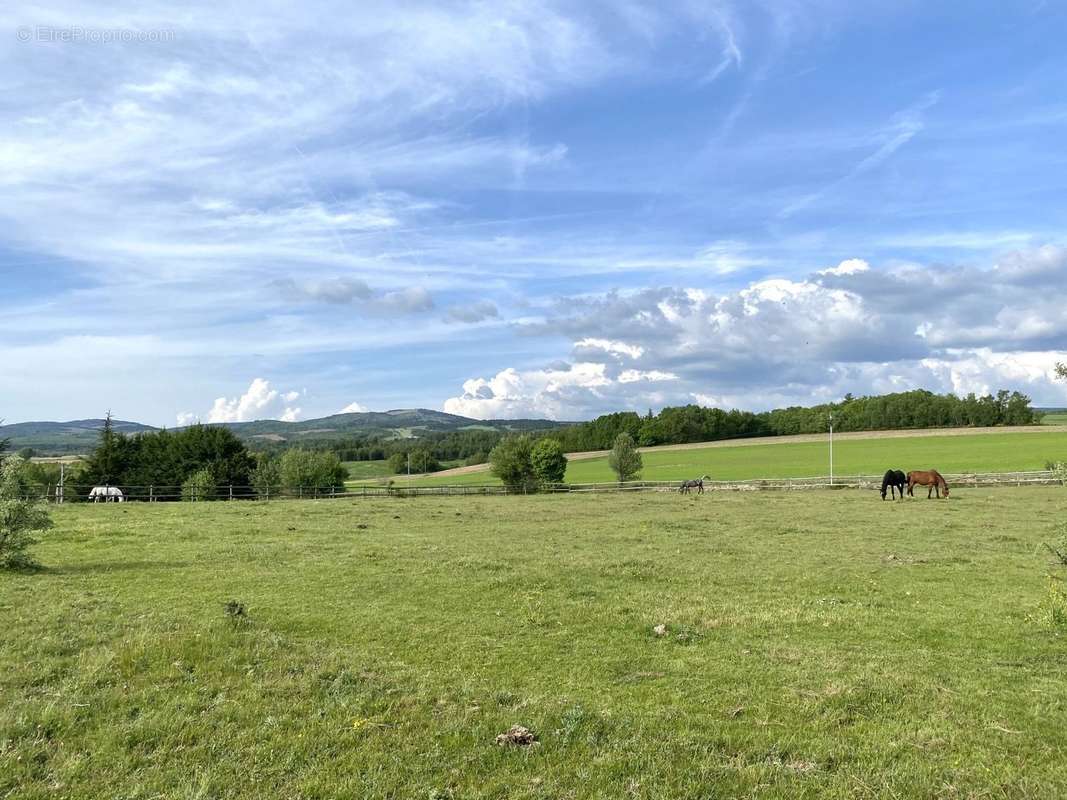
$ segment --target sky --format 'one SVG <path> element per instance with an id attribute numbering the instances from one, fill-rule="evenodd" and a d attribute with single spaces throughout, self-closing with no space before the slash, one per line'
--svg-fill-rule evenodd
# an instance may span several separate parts
<path id="1" fill-rule="evenodd" d="M 961 393 L 1019 389 L 1040 405 L 1067 405 L 1067 384 L 1053 378 L 1052 366 L 1067 355 L 1067 5 L 1039 0 L 1004 3 L 837 2 L 362 2 L 16 2 L 0 22 L 0 415 L 8 422 L 114 415 L 151 424 L 313 418 L 339 412 L 425 407 L 481 418 L 585 419 L 604 412 L 694 403 L 756 410 L 916 388 Z"/>

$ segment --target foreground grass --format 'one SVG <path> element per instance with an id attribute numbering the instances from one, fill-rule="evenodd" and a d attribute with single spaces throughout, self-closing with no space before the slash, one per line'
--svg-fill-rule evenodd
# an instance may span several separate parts
<path id="1" fill-rule="evenodd" d="M 1047 590 L 1049 561 L 1040 544 L 1067 514 L 1067 491 L 1038 488 L 955 491 L 951 500 L 883 503 L 871 492 L 663 494 L 250 503 L 67 506 L 56 512 L 57 528 L 36 551 L 49 569 L 36 575 L 0 575 L 0 798 L 428 798 L 989 797 L 1058 798 L 1067 795 L 1067 644 L 1061 632 L 1031 619 Z M 493 737 L 516 722 L 537 731 L 541 744 L 529 749 L 497 747 Z M 231 598 L 247 604 L 249 623 L 232 623 L 222 609 Z"/>
<path id="2" fill-rule="evenodd" d="M 836 440 L 834 447 L 835 475 L 881 475 L 889 467 L 907 470 L 935 468 L 946 473 L 1043 470 L 1047 461 L 1067 460 L 1067 434 L 1061 432 L 1035 433 L 998 433 L 967 436 L 935 436 Z M 679 480 L 707 474 L 717 480 L 739 480 L 759 478 L 820 476 L 829 472 L 827 442 L 802 442 L 699 448 L 680 450 L 650 450 L 642 454 L 644 466 L 641 477 L 647 480 Z M 605 458 L 572 461 L 568 466 L 565 480 L 570 483 L 596 483 L 616 480 Z M 420 478 L 412 485 L 483 485 L 500 483 L 487 472 L 462 475 Z"/>

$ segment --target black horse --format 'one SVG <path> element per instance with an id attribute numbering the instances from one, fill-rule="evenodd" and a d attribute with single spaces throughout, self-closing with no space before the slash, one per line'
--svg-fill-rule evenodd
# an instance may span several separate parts
<path id="1" fill-rule="evenodd" d="M 899 492 L 900 499 L 903 499 L 905 490 L 907 483 L 907 477 L 901 470 L 890 470 L 886 472 L 883 478 L 881 489 L 881 496 L 882 500 L 886 500 L 887 487 L 890 491 L 891 495 L 891 499 L 896 499 L 896 495 L 894 491 Z"/>

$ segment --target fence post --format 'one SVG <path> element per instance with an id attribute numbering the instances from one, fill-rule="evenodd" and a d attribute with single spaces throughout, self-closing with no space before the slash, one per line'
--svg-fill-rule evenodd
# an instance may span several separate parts
<path id="1" fill-rule="evenodd" d="M 298 487 L 298 498 L 302 500 L 303 494 L 303 489 L 302 485 Z"/>
<path id="2" fill-rule="evenodd" d="M 269 484 L 265 486 L 265 501 L 269 503 L 270 495 L 270 491 Z"/>
<path id="3" fill-rule="evenodd" d="M 228 499 L 232 501 L 233 499 L 233 487 L 231 483 L 228 488 L 228 495 L 229 495 Z"/>

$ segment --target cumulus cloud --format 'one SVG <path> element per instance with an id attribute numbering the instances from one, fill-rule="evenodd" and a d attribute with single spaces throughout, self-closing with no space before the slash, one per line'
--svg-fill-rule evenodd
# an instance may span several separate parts
<path id="1" fill-rule="evenodd" d="M 600 389 L 611 385 L 611 381 L 605 376 L 605 365 L 592 363 L 574 363 L 567 370 L 547 369 L 524 371 L 508 368 L 488 379 L 478 378 L 464 381 L 462 395 L 445 400 L 444 407 L 445 412 L 481 419 L 502 418 L 541 417 L 560 419 L 577 412 L 587 405 L 589 396 L 596 398 Z"/>
<path id="2" fill-rule="evenodd" d="M 837 399 L 847 393 L 883 393 L 922 387 L 940 391 L 988 393 L 998 388 L 1016 388 L 1040 397 L 1067 399 L 1067 386 L 1053 381 L 1052 364 L 1063 359 L 1067 338 L 1067 308 L 1059 288 L 1067 284 L 1067 252 L 1059 247 L 1011 253 L 990 268 L 900 265 L 879 269 L 856 257 L 798 279 L 772 278 L 755 281 L 732 292 L 716 294 L 703 289 L 666 287 L 559 300 L 543 319 L 522 325 L 528 336 L 568 335 L 585 376 L 596 375 L 595 383 L 579 379 L 551 389 L 547 387 L 563 368 L 524 372 L 505 370 L 494 379 L 466 382 L 464 395 L 446 402 L 509 417 L 515 412 L 570 418 L 594 408 L 594 413 L 665 403 L 695 403 L 760 408 Z"/>
<path id="3" fill-rule="evenodd" d="M 275 419 L 288 422 L 296 421 L 301 413 L 301 409 L 293 405 L 300 397 L 302 393 L 295 391 L 280 391 L 272 388 L 268 380 L 261 378 L 255 378 L 243 394 L 233 398 L 218 397 L 204 418 L 207 423 L 243 422 L 264 419 Z M 178 423 L 188 424 L 195 419 L 195 415 L 180 414 Z"/>
<path id="4" fill-rule="evenodd" d="M 343 408 L 339 413 L 364 413 L 370 410 L 366 406 L 354 401 Z"/>

